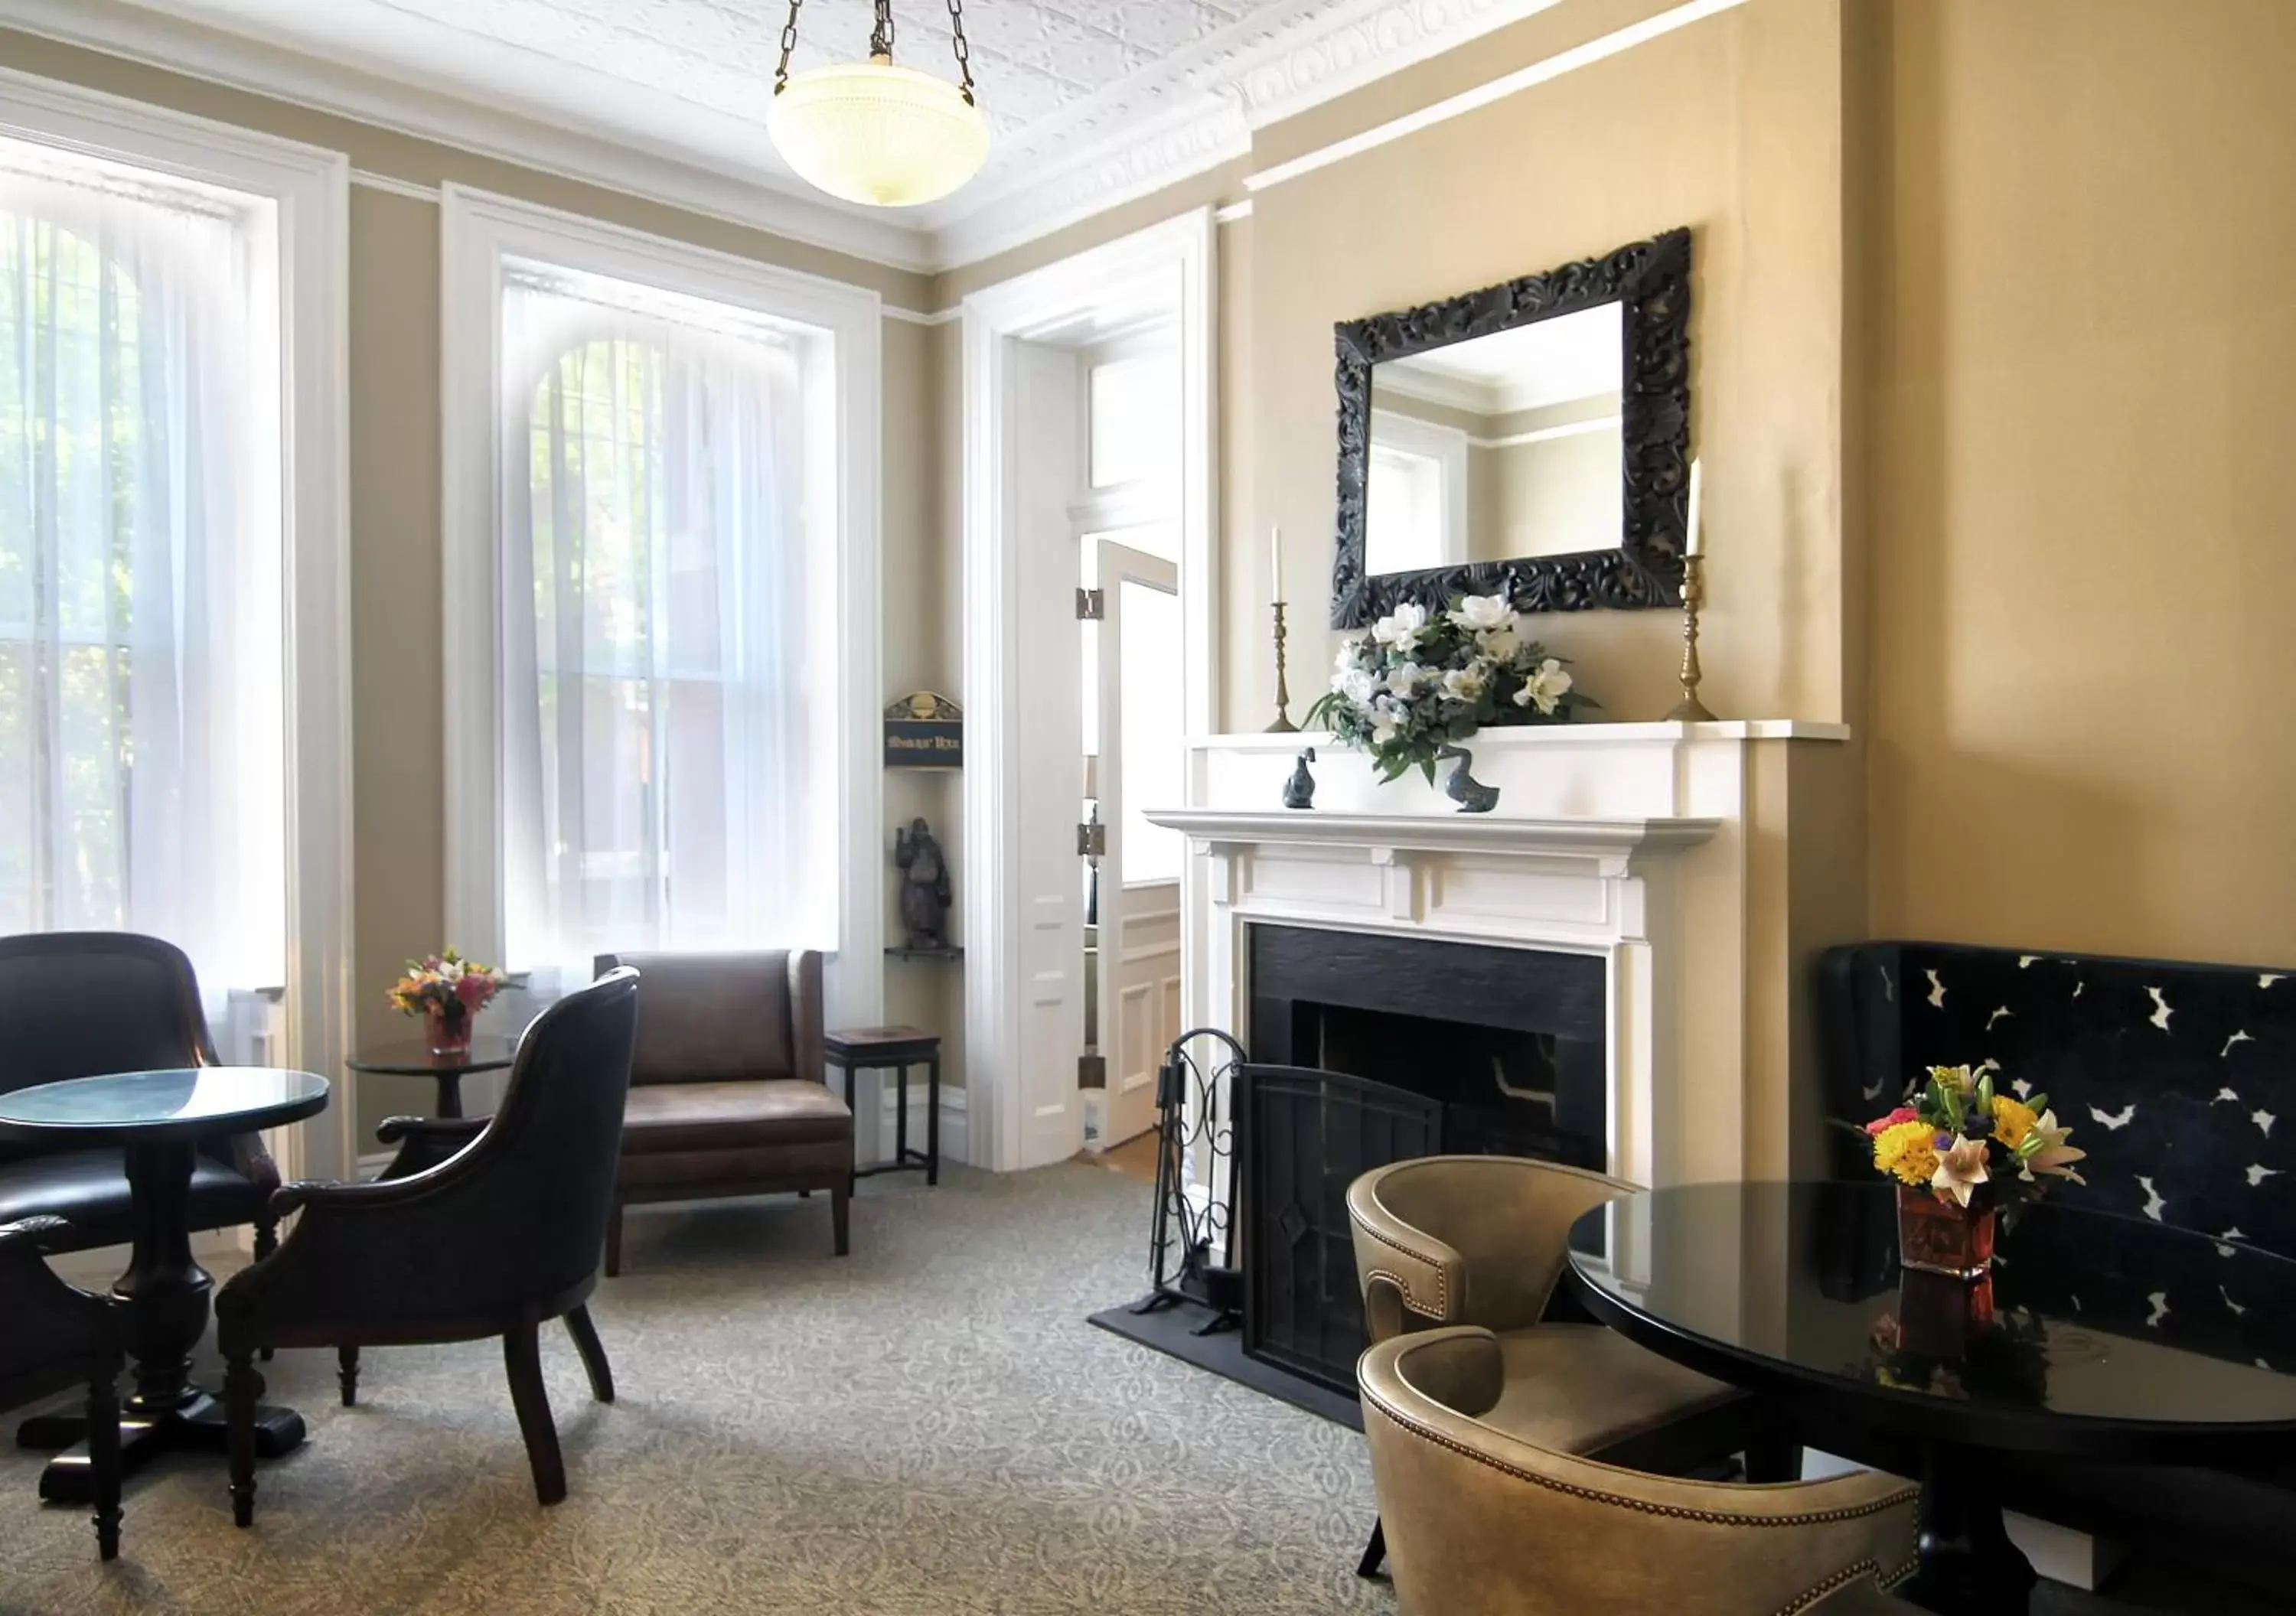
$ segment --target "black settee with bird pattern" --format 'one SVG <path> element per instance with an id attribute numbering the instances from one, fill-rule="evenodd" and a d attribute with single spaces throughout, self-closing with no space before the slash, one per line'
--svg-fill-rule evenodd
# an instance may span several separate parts
<path id="1" fill-rule="evenodd" d="M 2087 1185 L 2057 1192 L 2080 1205 L 2213 1236 L 2219 1256 L 2236 1240 L 2296 1259 L 2296 970 L 2051 953 L 1918 942 L 1873 942 L 1827 951 L 1818 967 L 1826 1110 L 1831 1117 L 1860 1125 L 1887 1112 L 1929 1066 L 1994 1064 L 1997 1085 L 2007 1092 L 2042 1093 L 2087 1157 L 2078 1164 Z M 2187 1552 L 2218 1553 L 2296 1571 L 2296 1453 L 2272 1475 L 2065 1462 L 2008 1453 L 1997 1457 L 2015 1506 L 2110 1537 L 2176 1537 Z M 2227 1290 L 2210 1263 L 2142 1274 L 2088 1263 L 2090 1294 L 2066 1299 L 2100 1329 L 2141 1337 L 2153 1333 L 2220 1356 L 2234 1344 L 2284 1372 L 2296 1371 L 2296 1320 L 2261 1319 Z M 1832 1127 L 1837 1175 L 1861 1179 L 1874 1171 L 1863 1138 Z M 2053 1270 L 2038 1225 L 2008 1245 L 2043 1275 Z"/>
<path id="2" fill-rule="evenodd" d="M 2087 1157 L 2079 1204 L 2255 1245 L 2296 1258 L 2296 974 L 2271 968 L 2048 954 L 1927 943 L 1875 942 L 1829 951 L 1822 964 L 1829 1114 L 1859 1124 L 1886 1112 L 1928 1066 L 1993 1064 L 2003 1092 L 2043 1093 Z M 1837 1129 L 1846 1177 L 1871 1171 L 1857 1139 Z"/>

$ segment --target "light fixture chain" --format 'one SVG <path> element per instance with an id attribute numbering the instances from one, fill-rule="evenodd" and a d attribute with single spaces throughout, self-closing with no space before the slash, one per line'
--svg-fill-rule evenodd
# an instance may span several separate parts
<path id="1" fill-rule="evenodd" d="M 962 0 L 947 0 L 953 29 L 955 55 L 960 69 L 964 99 L 969 104 L 974 104 L 973 82 L 970 68 L 969 47 L 962 16 Z"/>
<path id="2" fill-rule="evenodd" d="M 892 55 L 896 35 L 896 24 L 891 12 L 890 0 L 875 0 L 875 20 L 870 47 L 872 56 L 889 58 Z"/>
<path id="3" fill-rule="evenodd" d="M 775 77 L 775 93 L 778 94 L 787 86 L 791 53 L 798 41 L 798 19 L 802 0 L 791 0 L 787 20 L 782 33 L 778 64 Z"/>

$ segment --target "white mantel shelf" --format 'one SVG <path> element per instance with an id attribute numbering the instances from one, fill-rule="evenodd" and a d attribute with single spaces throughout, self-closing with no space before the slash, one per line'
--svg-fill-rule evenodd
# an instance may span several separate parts
<path id="1" fill-rule="evenodd" d="M 1636 745 L 1686 741 L 1776 740 L 1843 742 L 1851 737 L 1849 725 L 1794 719 L 1714 721 L 1694 723 L 1669 721 L 1628 722 L 1578 722 L 1497 726 L 1481 730 L 1463 744 L 1472 749 L 1505 750 L 1522 747 L 1619 744 Z M 1334 744 L 1331 731 L 1301 730 L 1290 732 L 1238 732 L 1193 737 L 1190 743 L 1193 748 L 1249 753 L 1289 753 L 1307 746 L 1322 747 Z"/>
<path id="2" fill-rule="evenodd" d="M 1208 846 L 1274 844 L 1441 853 L 1544 853 L 1621 860 L 1644 851 L 1671 851 L 1707 841 L 1719 829 L 1720 820 L 1710 818 L 1617 819 L 1595 818 L 1542 819 L 1507 818 L 1497 815 L 1365 814 L 1297 810 L 1271 812 L 1188 808 L 1148 811 L 1150 821 L 1181 832 Z"/>

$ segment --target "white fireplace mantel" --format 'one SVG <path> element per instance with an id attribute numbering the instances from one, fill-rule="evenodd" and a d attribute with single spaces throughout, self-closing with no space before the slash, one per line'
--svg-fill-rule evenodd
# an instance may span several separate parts
<path id="1" fill-rule="evenodd" d="M 1378 863 L 1398 854 L 1517 854 L 1587 862 L 1601 878 L 1625 876 L 1641 853 L 1672 852 L 1710 839 L 1722 823 L 1715 818 L 1605 819 L 1600 818 L 1534 819 L 1504 818 L 1495 814 L 1456 815 L 1335 813 L 1313 811 L 1247 812 L 1201 808 L 1152 812 L 1146 816 L 1154 823 L 1182 831 L 1211 853 L 1255 844 L 1365 849 Z"/>
<path id="2" fill-rule="evenodd" d="M 1382 783 L 1364 758 L 1316 734 L 1214 736 L 1192 743 L 1187 806 L 1150 812 L 1151 820 L 1186 835 L 1192 852 L 1183 886 L 1188 950 L 1184 1024 L 1227 1028 L 1250 1044 L 1250 930 L 1266 924 L 1581 955 L 1604 961 L 1607 984 L 1609 1168 L 1644 1184 L 1782 1176 L 1787 1166 L 1786 1073 L 1766 1052 L 1757 1057 L 1749 1008 L 1758 992 L 1751 929 L 1767 925 L 1777 898 L 1753 866 L 1757 777 L 1779 778 L 1759 760 L 1763 748 L 1846 740 L 1841 726 L 1775 722 L 1559 725 L 1483 731 L 1471 740 L 1476 777 L 1503 792 L 1496 812 L 1468 816 L 1417 774 Z M 1316 806 L 1295 812 L 1278 805 L 1295 754 L 1315 747 Z"/>

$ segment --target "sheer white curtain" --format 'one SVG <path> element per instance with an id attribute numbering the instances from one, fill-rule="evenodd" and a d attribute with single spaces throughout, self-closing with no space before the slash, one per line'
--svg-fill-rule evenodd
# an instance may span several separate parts
<path id="1" fill-rule="evenodd" d="M 250 200 L 0 139 L 0 931 L 120 927 L 162 935 L 186 950 L 213 1004 L 229 991 L 285 981 L 283 621 L 278 484 L 279 400 L 275 349 L 266 368 L 266 316 L 277 296 L 268 215 Z"/>
<path id="2" fill-rule="evenodd" d="M 833 862 L 819 800 L 828 770 L 810 761 L 832 721 L 808 691 L 812 618 L 829 619 L 830 603 L 807 601 L 800 356 L 786 340 L 737 316 L 609 280 L 512 267 L 504 290 L 505 488 L 504 566 L 505 920 L 509 966 L 538 972 L 537 989 L 586 978 L 596 951 L 819 944 L 833 935 Z"/>

